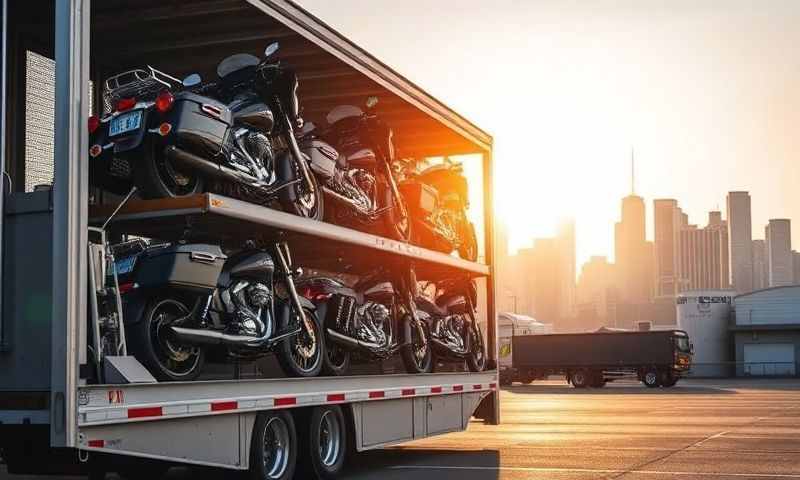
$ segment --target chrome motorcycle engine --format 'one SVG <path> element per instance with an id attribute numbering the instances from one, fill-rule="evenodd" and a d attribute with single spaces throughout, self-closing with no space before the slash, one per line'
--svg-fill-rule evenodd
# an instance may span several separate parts
<path id="1" fill-rule="evenodd" d="M 266 330 L 268 337 L 272 332 L 271 309 L 272 293 L 268 286 L 262 283 L 253 283 L 245 281 L 238 281 L 229 288 L 220 291 L 219 296 L 220 306 L 215 301 L 213 307 L 221 306 L 221 311 L 227 313 L 228 322 L 225 328 L 228 333 L 234 333 L 239 335 L 262 336 Z"/>
<path id="2" fill-rule="evenodd" d="M 368 302 L 357 308 L 355 320 L 355 334 L 358 339 L 381 345 L 386 345 L 387 341 L 386 330 L 386 324 L 391 321 L 391 312 L 389 308 L 382 304 L 374 302 Z"/>
<path id="3" fill-rule="evenodd" d="M 375 208 L 375 189 L 376 179 L 371 173 L 363 169 L 352 169 L 345 171 L 337 168 L 333 177 L 329 182 L 329 186 L 337 193 L 349 199 L 354 205 L 358 209 L 365 213 L 371 213 Z"/>
<path id="4" fill-rule="evenodd" d="M 467 322 L 463 316 L 459 314 L 455 314 L 440 318 L 436 323 L 434 328 L 433 335 L 451 345 L 457 350 L 461 350 L 465 349 L 465 335 L 467 326 Z"/>

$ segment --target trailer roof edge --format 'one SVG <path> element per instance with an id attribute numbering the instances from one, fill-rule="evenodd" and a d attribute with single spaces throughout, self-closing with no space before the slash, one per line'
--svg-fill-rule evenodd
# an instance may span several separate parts
<path id="1" fill-rule="evenodd" d="M 252 5 L 268 14 L 294 31 L 341 60 L 469 140 L 483 150 L 491 151 L 493 143 L 492 136 L 467 119 L 456 112 L 411 81 L 348 39 L 329 25 L 303 8 L 292 0 L 246 0 Z"/>

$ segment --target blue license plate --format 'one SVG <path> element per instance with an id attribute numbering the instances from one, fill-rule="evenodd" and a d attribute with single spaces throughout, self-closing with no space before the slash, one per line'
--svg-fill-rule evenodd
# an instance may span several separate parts
<path id="1" fill-rule="evenodd" d="M 124 275 L 133 271 L 137 257 L 133 256 L 125 258 L 115 261 L 115 267 L 117 275 Z"/>
<path id="2" fill-rule="evenodd" d="M 137 130 L 141 126 L 142 110 L 138 110 L 119 115 L 113 118 L 110 123 L 109 130 L 109 136 L 115 136 Z"/>

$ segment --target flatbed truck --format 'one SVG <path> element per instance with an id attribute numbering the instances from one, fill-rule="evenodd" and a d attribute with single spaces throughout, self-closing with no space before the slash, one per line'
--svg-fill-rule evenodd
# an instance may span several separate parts
<path id="1" fill-rule="evenodd" d="M 507 385 L 516 382 L 527 383 L 553 375 L 563 376 L 574 388 L 601 388 L 608 382 L 624 378 L 634 378 L 650 388 L 673 386 L 689 372 L 691 365 L 692 347 L 686 332 L 679 330 L 660 331 L 622 331 L 514 336 L 511 340 L 512 364 L 500 367 L 500 382 Z"/>
<path id="2" fill-rule="evenodd" d="M 340 472 L 346 452 L 367 450 L 465 429 L 473 418 L 499 423 L 492 214 L 491 137 L 290 0 L 202 0 L 172 5 L 153 0 L 103 2 L 86 0 L 3 2 L 1 168 L 6 173 L 0 197 L 2 254 L 0 337 L 0 448 L 9 473 L 80 473 L 101 479 L 108 470 L 140 479 L 142 471 L 156 473 L 175 463 L 243 470 L 268 478 L 302 478 L 331 478 Z M 470 262 L 403 242 L 311 220 L 212 193 L 160 201 L 130 201 L 107 228 L 114 233 L 178 241 L 282 241 L 290 246 L 297 265 L 357 274 L 385 264 L 414 270 L 421 281 L 461 275 L 479 282 L 479 320 L 486 333 L 488 371 L 476 373 L 462 372 L 303 378 L 256 378 L 164 383 L 143 381 L 142 366 L 132 357 L 106 357 L 114 383 L 93 384 L 87 345 L 87 230 L 108 216 L 100 203 L 112 204 L 88 186 L 86 125 L 90 107 L 90 87 L 122 65 L 166 59 L 162 69 L 178 72 L 203 71 L 225 50 L 256 51 L 273 38 L 280 38 L 292 66 L 299 72 L 305 117 L 324 115 L 335 104 L 361 102 L 369 95 L 381 95 L 386 120 L 397 126 L 397 147 L 411 157 L 474 154 L 483 184 L 479 230 L 479 262 Z M 31 192 L 24 189 L 29 160 L 18 142 L 24 140 L 26 115 L 25 58 L 37 38 L 42 44 L 39 53 L 55 61 L 54 145 L 52 187 Z M 113 34 L 126 41 L 123 50 L 99 39 Z M 267 463 L 267 455 L 281 460 Z"/>

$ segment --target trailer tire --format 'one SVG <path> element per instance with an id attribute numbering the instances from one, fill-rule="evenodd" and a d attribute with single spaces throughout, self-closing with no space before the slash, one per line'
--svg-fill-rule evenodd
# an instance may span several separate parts
<path id="1" fill-rule="evenodd" d="M 297 437 L 294 420 L 291 414 L 287 410 L 259 411 L 254 424 L 251 445 L 249 476 L 250 480 L 289 480 L 293 478 L 296 466 L 297 454 Z"/>
<path id="2" fill-rule="evenodd" d="M 605 386 L 606 380 L 604 379 L 602 371 L 593 371 L 591 375 L 591 379 L 590 386 L 592 388 L 601 388 Z"/>
<path id="3" fill-rule="evenodd" d="M 311 408 L 307 420 L 301 427 L 299 438 L 303 459 L 299 466 L 303 478 L 317 478 L 321 480 L 334 479 L 344 468 L 348 451 L 347 436 L 347 425 L 341 408 L 335 405 Z"/>
<path id="4" fill-rule="evenodd" d="M 674 376 L 669 372 L 662 372 L 661 376 L 660 381 L 661 386 L 667 388 L 674 386 L 678 382 L 678 377 Z"/>
<path id="5" fill-rule="evenodd" d="M 570 376 L 570 380 L 574 388 L 586 388 L 589 384 L 589 372 L 584 369 L 580 369 L 572 372 Z"/>
<path id="6" fill-rule="evenodd" d="M 645 372 L 642 377 L 642 382 L 646 387 L 651 388 L 657 388 L 661 385 L 660 376 L 658 371 L 654 369 L 650 369 Z"/>

